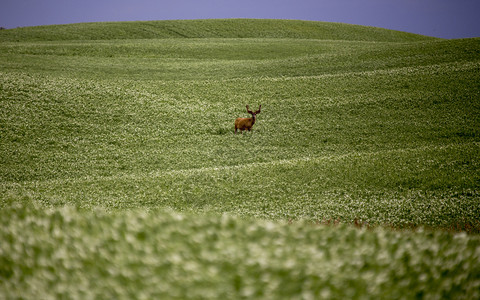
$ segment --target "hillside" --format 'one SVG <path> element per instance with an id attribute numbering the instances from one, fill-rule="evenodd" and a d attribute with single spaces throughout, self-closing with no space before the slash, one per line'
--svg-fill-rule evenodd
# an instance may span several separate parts
<path id="1" fill-rule="evenodd" d="M 479 298 L 480 222 L 480 39 L 444 40 L 375 28 L 332 23 L 271 20 L 196 20 L 77 24 L 0 30 L 0 294 L 8 298 L 123 298 L 214 299 L 265 298 L 346 299 L 363 298 Z M 251 132 L 234 135 L 234 119 L 247 116 L 246 105 L 263 107 Z"/>
<path id="2" fill-rule="evenodd" d="M 72 40 L 100 40 L 123 39 L 153 39 L 176 38 L 284 38 L 307 39 L 338 40 L 398 42 L 428 40 L 434 40 L 434 38 L 424 36 L 378 28 L 336 23 L 292 20 L 237 19 L 215 19 L 211 20 L 185 20 L 163 21 L 85 23 L 62 25 L 19 28 L 0 31 L 0 41 L 49 41 Z"/>
<path id="3" fill-rule="evenodd" d="M 478 161 L 474 158 L 478 150 L 479 135 L 478 72 L 480 43 L 478 39 L 404 42 L 377 42 L 283 38 L 216 38 L 195 39 L 138 39 L 99 41 L 57 41 L 5 42 L 0 44 L 2 119 L 2 164 L 0 175 L 5 189 L 29 194 L 46 204 L 71 203 L 88 206 L 110 203 L 112 207 L 174 207 L 179 209 L 227 212 L 278 219 L 306 218 L 315 221 L 339 217 L 350 223 L 358 217 L 374 224 L 448 226 L 458 223 L 475 224 L 477 213 Z M 253 135 L 232 136 L 234 118 L 246 115 L 245 104 L 264 106 Z M 442 216 L 442 211 L 423 211 L 423 205 L 435 198 L 439 205 L 452 197 L 465 197 L 463 202 L 451 201 L 457 212 Z M 385 206 L 410 205 L 408 210 L 427 215 L 408 214 L 394 219 Z M 225 26 L 224 33 L 242 27 L 245 20 L 229 20 L 236 26 Z M 353 211 L 327 206 L 333 199 L 345 204 Z M 130 23 L 114 24 L 128 32 Z M 250 189 L 256 195 L 242 204 Z M 55 37 L 58 27 L 51 27 L 48 34 Z M 250 182 L 253 186 L 236 185 L 236 181 Z M 178 21 L 177 32 L 184 28 L 184 21 Z M 408 199 L 406 203 L 395 204 L 399 197 Z M 296 22 L 284 20 L 285 28 Z M 366 211 L 360 202 L 371 205 Z M 312 26 L 316 22 L 298 22 Z"/>

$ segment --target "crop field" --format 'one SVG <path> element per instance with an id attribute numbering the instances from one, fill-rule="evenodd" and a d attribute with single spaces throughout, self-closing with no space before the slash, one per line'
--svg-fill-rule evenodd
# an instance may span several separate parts
<path id="1" fill-rule="evenodd" d="M 333 23 L 272 20 L 195 20 L 175 21 L 77 24 L 0 30 L 0 298 L 225 299 L 343 299 L 480 298 L 480 39 L 446 40 L 375 28 Z M 263 105 L 251 132 L 234 135 L 234 119 L 247 116 L 246 105 L 254 110 Z"/>

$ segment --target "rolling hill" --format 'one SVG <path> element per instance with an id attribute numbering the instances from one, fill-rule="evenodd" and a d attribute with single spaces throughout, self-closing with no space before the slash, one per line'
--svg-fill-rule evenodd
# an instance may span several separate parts
<path id="1" fill-rule="evenodd" d="M 175 20 L 169 21 L 117 22 L 84 23 L 61 25 L 55 25 L 19 28 L 1 31 L 0 36 L 1 41 L 39 41 L 94 40 L 140 39 L 192 38 L 283 38 L 306 39 L 366 41 L 388 41 L 392 42 L 430 40 L 435 40 L 435 38 L 408 33 L 363 26 L 338 23 L 291 20 L 246 19 L 213 19 L 209 20 Z"/>
<path id="2" fill-rule="evenodd" d="M 480 165 L 480 39 L 445 40 L 377 28 L 325 22 L 239 19 L 95 23 L 19 28 L 0 31 L 0 216 L 0 293 L 7 297 L 140 298 L 346 298 L 479 297 Z M 263 108 L 251 133 L 233 135 L 234 118 L 247 117 L 245 105 Z"/>

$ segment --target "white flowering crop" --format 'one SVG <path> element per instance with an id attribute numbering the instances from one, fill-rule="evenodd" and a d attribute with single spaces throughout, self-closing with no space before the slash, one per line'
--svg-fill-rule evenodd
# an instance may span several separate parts
<path id="1" fill-rule="evenodd" d="M 365 28 L 360 31 L 342 24 L 324 24 L 302 23 L 259 21 L 258 34 L 247 20 L 72 25 L 46 28 L 6 30 L 0 31 L 0 240 L 0 295 L 10 298 L 166 298 L 170 299 L 201 298 L 343 299 L 360 298 L 479 298 L 480 166 L 479 44 L 477 39 L 443 40 Z M 234 136 L 234 119 L 247 116 L 246 105 L 263 106 L 252 132 Z M 231 32 L 216 22 L 237 25 Z M 177 34 L 200 38 L 171 38 Z"/>
<path id="2" fill-rule="evenodd" d="M 422 231 L 416 232 L 397 232 L 379 229 L 370 231 L 344 227 L 327 227 L 301 223 L 292 225 L 255 220 L 243 220 L 225 215 L 180 214 L 172 211 L 157 211 L 147 212 L 139 210 L 111 213 L 96 211 L 84 212 L 68 207 L 53 209 L 37 209 L 30 206 L 15 205 L 2 209 L 0 217 L 0 261 L 2 266 L 0 274 L 0 289 L 6 298 L 67 298 L 77 299 L 110 297 L 117 298 L 258 298 L 316 298 L 320 297 L 337 298 L 414 298 L 420 296 L 430 298 L 479 298 L 480 283 L 480 238 L 474 235 Z"/>

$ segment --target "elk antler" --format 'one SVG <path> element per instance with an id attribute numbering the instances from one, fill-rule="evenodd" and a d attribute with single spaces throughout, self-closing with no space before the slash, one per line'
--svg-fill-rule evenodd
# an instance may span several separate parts
<path id="1" fill-rule="evenodd" d="M 256 114 L 260 113 L 261 109 L 261 105 L 260 104 L 259 109 L 254 113 Z"/>
<path id="2" fill-rule="evenodd" d="M 246 105 L 247 111 L 248 113 L 252 114 L 254 113 L 250 110 L 249 109 L 249 105 Z"/>

